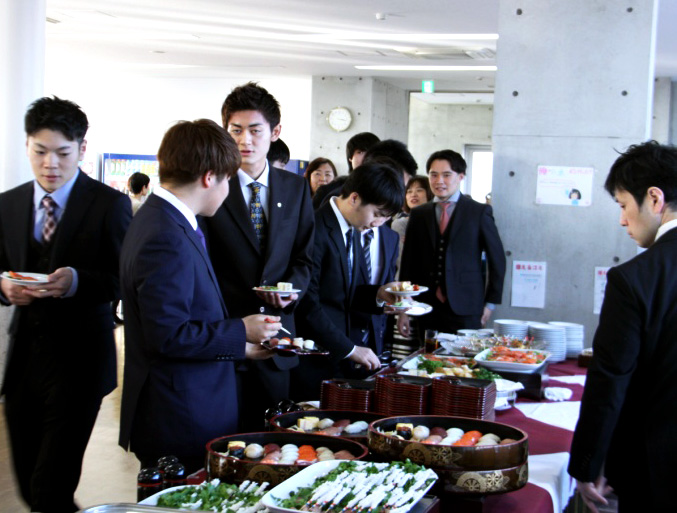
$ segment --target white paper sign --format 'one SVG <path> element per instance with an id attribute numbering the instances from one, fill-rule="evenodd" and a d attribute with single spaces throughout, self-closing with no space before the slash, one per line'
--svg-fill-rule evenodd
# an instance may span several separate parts
<path id="1" fill-rule="evenodd" d="M 594 299 L 593 314 L 600 314 L 602 305 L 604 299 L 605 289 L 607 281 L 607 273 L 610 267 L 595 267 L 594 286 Z"/>
<path id="2" fill-rule="evenodd" d="M 545 204 L 579 206 L 590 206 L 592 202 L 594 168 L 538 165 L 536 200 L 536 204 Z"/>
<path id="3" fill-rule="evenodd" d="M 546 262 L 514 261 L 513 264 L 512 275 L 511 306 L 516 307 L 544 308 L 545 304 Z"/>

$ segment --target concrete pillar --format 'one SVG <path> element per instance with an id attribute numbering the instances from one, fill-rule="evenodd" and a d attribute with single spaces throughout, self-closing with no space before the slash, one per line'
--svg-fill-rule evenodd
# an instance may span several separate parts
<path id="1" fill-rule="evenodd" d="M 657 1 L 651 0 L 630 0 L 626 2 L 610 2 L 602 0 L 502 0 L 500 4 L 494 125 L 493 129 L 494 155 L 493 198 L 496 220 L 509 259 L 502 301 L 493 317 L 545 321 L 557 320 L 583 323 L 586 327 L 586 345 L 590 344 L 599 317 L 593 314 L 593 275 L 595 266 L 614 266 L 636 255 L 636 245 L 618 224 L 619 212 L 617 205 L 603 189 L 608 170 L 618 154 L 632 144 L 644 141 L 650 136 L 651 123 Z M 537 165 L 593 167 L 595 171 L 592 205 L 588 207 L 536 205 Z M 547 261 L 546 309 L 510 307 L 513 260 Z"/>
<path id="2" fill-rule="evenodd" d="M 27 106 L 43 94 L 43 84 L 45 53 L 45 0 L 3 0 L 0 4 L 0 113 L 0 191 L 4 191 L 32 178 L 32 174 L 26 158 L 23 119 Z M 11 312 L 10 308 L 0 307 L 0 382 L 4 372 L 7 343 L 7 329 Z"/>
<path id="3" fill-rule="evenodd" d="M 312 91 L 310 160 L 319 157 L 328 158 L 334 162 L 340 175 L 347 173 L 347 166 L 345 148 L 347 141 L 356 134 L 364 131 L 372 132 L 382 139 L 393 138 L 406 143 L 408 124 L 408 92 L 380 80 L 367 77 L 338 77 L 314 76 L 312 82 Z M 353 120 L 351 125 L 346 131 L 336 132 L 330 128 L 326 120 L 328 113 L 333 107 L 347 107 L 351 111 Z"/>
<path id="4" fill-rule="evenodd" d="M 670 122 L 672 114 L 672 105 L 671 101 L 672 87 L 671 77 L 662 77 L 654 80 L 654 95 L 652 125 L 651 138 L 663 144 L 668 144 L 670 140 Z"/>

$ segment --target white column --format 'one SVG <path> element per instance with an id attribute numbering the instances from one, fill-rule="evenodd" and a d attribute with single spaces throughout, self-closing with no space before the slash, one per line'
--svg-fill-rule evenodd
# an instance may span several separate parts
<path id="1" fill-rule="evenodd" d="M 45 0 L 2 0 L 0 6 L 0 193 L 32 178 L 32 174 L 25 155 L 25 136 L 23 122 L 24 115 L 28 105 L 43 94 L 43 86 L 45 51 L 45 19 L 46 13 Z M 0 383 L 4 373 L 8 339 L 7 330 L 12 309 L 0 306 Z"/>
<path id="2" fill-rule="evenodd" d="M 651 134 L 651 125 L 657 0 L 611 2 L 600 0 L 500 0 L 493 141 L 494 147 L 493 200 L 496 222 L 509 256 L 502 304 L 493 316 L 542 321 L 561 320 L 585 323 L 588 346 L 598 322 L 598 316 L 593 314 L 593 279 L 595 266 L 614 266 L 636 255 L 636 247 L 618 223 L 619 209 L 603 187 L 611 164 L 629 145 L 645 141 Z M 582 167 L 595 168 L 591 207 L 581 207 L 535 204 L 538 165 Z M 511 267 L 514 260 L 547 261 L 546 309 L 510 307 Z"/>
<path id="3" fill-rule="evenodd" d="M 25 136 L 23 122 L 25 111 L 30 103 L 43 95 L 44 77 L 46 0 L 3 0 L 0 4 L 0 113 L 0 191 L 4 191 L 30 179 L 32 175 L 25 154 Z"/>

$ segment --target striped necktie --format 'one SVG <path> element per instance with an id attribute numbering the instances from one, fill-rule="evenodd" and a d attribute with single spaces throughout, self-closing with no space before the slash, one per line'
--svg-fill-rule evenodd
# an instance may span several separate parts
<path id="1" fill-rule="evenodd" d="M 372 281 L 372 268 L 371 253 L 370 248 L 372 240 L 374 236 L 373 229 L 367 229 L 364 234 L 363 244 L 362 246 L 366 264 L 366 270 L 370 285 Z"/>
<path id="2" fill-rule="evenodd" d="M 353 257 L 352 253 L 353 239 L 353 229 L 349 228 L 346 232 L 346 247 L 348 270 L 348 283 L 350 284 L 352 280 L 353 268 Z"/>

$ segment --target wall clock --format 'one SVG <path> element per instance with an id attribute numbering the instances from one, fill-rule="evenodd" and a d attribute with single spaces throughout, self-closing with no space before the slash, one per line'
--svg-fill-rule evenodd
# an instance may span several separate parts
<path id="1" fill-rule="evenodd" d="M 329 111 L 326 119 L 330 127 L 337 132 L 341 132 L 347 130 L 350 126 L 352 122 L 352 116 L 351 111 L 344 107 L 335 107 Z"/>

